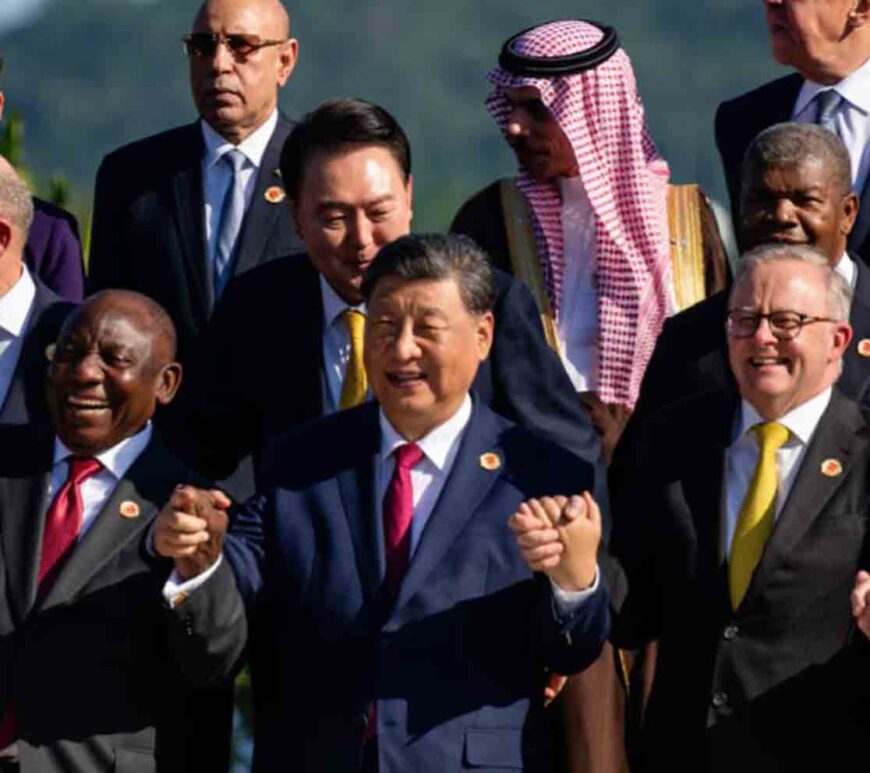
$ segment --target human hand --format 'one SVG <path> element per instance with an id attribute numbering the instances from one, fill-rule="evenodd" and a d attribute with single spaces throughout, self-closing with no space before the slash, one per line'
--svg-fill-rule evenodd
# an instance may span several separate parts
<path id="1" fill-rule="evenodd" d="M 614 450 L 631 415 L 631 409 L 624 405 L 604 403 L 596 393 L 591 391 L 579 393 L 579 398 L 587 410 L 600 439 L 605 466 L 609 466 Z"/>
<path id="2" fill-rule="evenodd" d="M 521 504 L 517 511 L 509 520 L 509 526 L 513 530 L 525 561 L 532 571 L 546 573 L 560 589 L 570 592 L 584 590 L 594 583 L 597 563 L 597 550 L 601 535 L 600 509 L 587 491 L 580 495 L 533 498 Z"/>
<path id="3" fill-rule="evenodd" d="M 202 573 L 216 561 L 221 552 L 223 541 L 228 525 L 227 511 L 232 501 L 222 492 L 216 489 L 206 490 L 187 485 L 179 485 L 156 519 L 153 535 L 155 551 L 162 556 L 174 559 L 176 571 L 183 580 L 188 580 Z"/>
<path id="4" fill-rule="evenodd" d="M 854 588 L 851 595 L 851 600 L 852 612 L 857 626 L 869 640 L 870 638 L 870 596 L 870 573 L 861 569 L 857 574 Z"/>

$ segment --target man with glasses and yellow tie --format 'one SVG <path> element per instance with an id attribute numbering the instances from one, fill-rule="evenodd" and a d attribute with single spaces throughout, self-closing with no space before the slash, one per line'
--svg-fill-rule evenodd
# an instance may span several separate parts
<path id="1" fill-rule="evenodd" d="M 858 569 L 867 566 L 867 500 L 869 491 L 870 434 L 859 408 L 835 388 L 852 331 L 848 322 L 850 289 L 821 252 L 807 246 L 767 245 L 745 254 L 727 306 L 728 358 L 737 386 L 699 393 L 647 413 L 623 450 L 626 474 L 611 496 L 614 525 L 611 548 L 628 577 L 628 597 L 616 626 L 617 644 L 634 647 L 658 641 L 657 661 L 639 698 L 642 718 L 635 753 L 639 770 L 840 770 L 870 729 L 862 698 L 870 665 L 870 651 L 854 631 L 848 598 Z"/>
<path id="2" fill-rule="evenodd" d="M 196 122 L 132 143 L 106 156 L 97 174 L 88 283 L 89 291 L 115 287 L 136 290 L 156 299 L 169 312 L 179 332 L 179 357 L 186 360 L 230 279 L 257 265 L 299 249 L 278 169 L 280 152 L 291 125 L 277 110 L 278 95 L 294 69 L 299 44 L 291 37 L 288 13 L 278 0 L 207 0 L 198 10 L 191 33 L 182 40 L 188 58 L 192 97 L 200 118 Z"/>

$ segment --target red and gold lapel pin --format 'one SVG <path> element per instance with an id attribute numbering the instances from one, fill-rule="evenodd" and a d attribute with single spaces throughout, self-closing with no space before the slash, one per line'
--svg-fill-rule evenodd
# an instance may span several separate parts
<path id="1" fill-rule="evenodd" d="M 870 338 L 864 338 L 857 342 L 856 347 L 858 354 L 863 357 L 870 357 Z"/>
<path id="2" fill-rule="evenodd" d="M 140 507 L 136 502 L 129 500 L 124 500 L 119 507 L 119 514 L 123 517 L 129 519 L 136 519 L 140 514 Z"/>
<path id="3" fill-rule="evenodd" d="M 828 458 L 822 462 L 820 470 L 821 469 L 822 474 L 828 477 L 836 477 L 842 474 L 843 468 L 841 462 L 834 458 Z"/>
<path id="4" fill-rule="evenodd" d="M 283 201 L 286 197 L 285 191 L 279 186 L 269 186 L 264 193 L 264 197 L 266 201 L 272 204 L 277 204 Z"/>
<path id="5" fill-rule="evenodd" d="M 497 453 L 493 452 L 486 452 L 480 456 L 479 461 L 482 468 L 489 471 L 493 471 L 499 469 L 501 465 L 501 460 Z"/>

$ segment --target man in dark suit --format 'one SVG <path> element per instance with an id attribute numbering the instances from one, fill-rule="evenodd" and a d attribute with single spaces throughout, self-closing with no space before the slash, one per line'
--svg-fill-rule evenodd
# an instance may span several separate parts
<path id="1" fill-rule="evenodd" d="M 62 301 L 27 269 L 23 261 L 30 227 L 34 217 L 33 200 L 27 187 L 10 166 L 0 167 L 0 424 L 24 424 L 44 422 L 47 417 L 44 395 L 44 381 L 46 369 L 45 349 L 55 340 L 58 329 L 72 305 Z"/>
<path id="2" fill-rule="evenodd" d="M 34 215 L 25 250 L 25 263 L 33 274 L 41 279 L 47 287 L 59 296 L 67 300 L 77 302 L 82 299 L 84 280 L 81 244 L 79 238 L 77 221 L 71 213 L 50 203 L 34 197 Z M 0 120 L 2 120 L 5 96 L 0 89 Z M 0 169 L 7 170 L 8 162 L 0 155 Z M 4 60 L 0 56 L 0 75 L 4 68 Z"/>
<path id="3" fill-rule="evenodd" d="M 379 106 L 356 100 L 340 100 L 321 106 L 296 125 L 284 149 L 281 168 L 296 225 L 308 253 L 263 265 L 235 281 L 228 291 L 192 363 L 174 443 L 191 463 L 201 466 L 213 477 L 226 478 L 246 454 L 258 454 L 267 437 L 364 399 L 368 390 L 361 379 L 361 351 L 355 345 L 348 317 L 357 314 L 362 327 L 366 315 L 360 287 L 364 273 L 381 246 L 410 231 L 412 190 L 410 149 L 406 135 L 394 118 Z M 491 354 L 478 373 L 474 387 L 482 400 L 513 421 L 543 434 L 593 464 L 599 465 L 599 445 L 584 408 L 579 404 L 559 360 L 546 346 L 534 301 L 525 286 L 499 271 L 496 276 L 495 335 Z M 598 477 L 597 496 L 605 496 L 603 469 Z"/>
<path id="4" fill-rule="evenodd" d="M 146 549 L 146 534 L 155 515 L 179 482 L 197 480 L 153 440 L 150 420 L 156 406 L 170 403 L 182 374 L 175 360 L 175 333 L 166 313 L 147 297 L 124 291 L 107 291 L 91 298 L 66 321 L 53 354 L 48 389 L 53 428 L 13 426 L 0 428 L 0 550 L 6 563 L 5 590 L 0 602 L 0 769 L 6 770 L 16 759 L 20 773 L 225 770 L 228 762 L 229 704 L 214 686 L 199 693 L 189 685 L 160 637 L 164 612 L 160 592 L 172 568 Z"/>
<path id="5" fill-rule="evenodd" d="M 855 638 L 848 598 L 858 569 L 868 566 L 867 514 L 870 432 L 856 404 L 833 389 L 850 339 L 848 286 L 819 252 L 807 246 L 767 245 L 744 256 L 728 307 L 728 357 L 738 388 L 696 394 L 647 412 L 625 451 L 631 474 L 612 490 L 614 522 L 611 552 L 620 560 L 628 579 L 628 598 L 615 625 L 616 641 L 633 647 L 657 639 L 658 655 L 639 736 L 639 770 L 847 770 L 863 751 L 870 725 L 865 695 L 870 655 L 862 636 Z"/>
<path id="6" fill-rule="evenodd" d="M 105 158 L 97 174 L 88 285 L 90 291 L 113 287 L 133 289 L 154 298 L 166 308 L 178 328 L 180 359 L 185 360 L 230 278 L 300 247 L 286 208 L 278 168 L 279 153 L 291 125 L 277 111 L 278 92 L 290 76 L 296 61 L 297 41 L 289 37 L 289 19 L 279 0 L 207 0 L 196 15 L 192 33 L 184 38 L 189 59 L 191 87 L 200 120 L 118 149 Z"/>
<path id="7" fill-rule="evenodd" d="M 493 334 L 491 270 L 485 256 L 464 238 L 408 235 L 383 248 L 367 272 L 363 291 L 371 318 L 365 332 L 365 366 L 376 401 L 331 415 L 275 442 L 263 491 L 235 515 L 223 558 L 218 558 L 225 519 L 189 514 L 201 493 L 183 488 L 157 519 L 154 541 L 157 552 L 176 559 L 177 572 L 191 584 L 176 606 L 178 656 L 219 673 L 230 668 L 248 641 L 256 707 L 254 769 L 258 771 L 453 771 L 469 767 L 547 769 L 553 758 L 541 693 L 545 666 L 569 674 L 595 658 L 607 627 L 607 593 L 595 567 L 601 524 L 587 495 L 583 511 L 571 521 L 550 521 L 547 511 L 517 510 L 531 492 L 560 493 L 575 480 L 592 485 L 592 467 L 560 448 L 495 415 L 468 392 L 479 364 L 486 358 Z M 513 513 L 514 526 L 552 539 L 545 548 L 523 556 L 507 523 Z"/>
<path id="8" fill-rule="evenodd" d="M 807 3 L 800 0 L 764 0 L 766 15 L 774 58 L 781 64 L 794 68 L 795 72 L 721 104 L 715 118 L 716 141 L 721 156 L 736 226 L 741 188 L 741 165 L 746 148 L 761 130 L 774 124 L 792 120 L 817 123 L 837 133 L 845 143 L 850 156 L 853 188 L 862 199 L 866 196 L 870 156 L 867 149 L 870 136 L 870 103 L 866 100 L 870 87 L 870 8 L 864 0 L 837 0 Z M 849 240 L 849 248 L 870 264 L 870 207 L 864 207 Z"/>
<path id="9" fill-rule="evenodd" d="M 865 406 L 870 404 L 870 268 L 847 250 L 847 241 L 858 211 L 858 199 L 851 190 L 848 154 L 838 137 L 812 124 L 788 123 L 768 128 L 752 141 L 745 158 L 740 213 L 741 241 L 749 248 L 772 242 L 812 244 L 824 253 L 833 267 L 845 277 L 853 292 L 849 320 L 856 335 L 844 356 L 844 369 L 837 386 L 844 394 Z M 728 303 L 728 291 L 723 291 L 667 320 L 650 362 L 641 389 L 638 411 L 650 410 L 697 392 L 715 390 L 734 382 L 728 366 L 725 321 Z"/>

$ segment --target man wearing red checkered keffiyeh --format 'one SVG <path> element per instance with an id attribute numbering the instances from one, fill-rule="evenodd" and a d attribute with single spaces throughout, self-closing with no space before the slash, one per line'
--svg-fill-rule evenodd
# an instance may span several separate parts
<path id="1" fill-rule="evenodd" d="M 577 391 L 594 391 L 605 404 L 634 407 L 643 374 L 666 315 L 673 310 L 666 207 L 667 164 L 659 155 L 647 129 L 631 65 L 612 29 L 583 21 L 559 21 L 538 26 L 511 39 L 503 50 L 499 66 L 487 75 L 495 88 L 485 103 L 521 162 L 516 182 L 529 207 L 544 287 L 557 323 L 559 350 Z M 473 225 L 468 232 L 482 242 L 479 231 Z M 453 225 L 462 231 L 463 210 Z"/>

